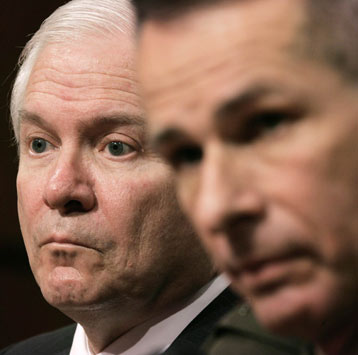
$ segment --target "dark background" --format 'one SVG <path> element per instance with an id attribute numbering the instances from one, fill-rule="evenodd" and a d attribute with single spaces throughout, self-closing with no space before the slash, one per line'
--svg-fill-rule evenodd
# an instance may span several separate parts
<path id="1" fill-rule="evenodd" d="M 16 147 L 12 145 L 9 120 L 9 94 L 15 75 L 17 59 L 24 45 L 30 37 L 28 36 L 37 30 L 43 20 L 58 7 L 66 2 L 65 0 L 1 0 L 0 5 L 0 99 L 0 204 L 0 349 L 9 344 L 42 332 L 54 329 L 69 323 L 71 321 L 44 301 L 30 271 L 17 219 L 15 182 L 17 166 Z"/>

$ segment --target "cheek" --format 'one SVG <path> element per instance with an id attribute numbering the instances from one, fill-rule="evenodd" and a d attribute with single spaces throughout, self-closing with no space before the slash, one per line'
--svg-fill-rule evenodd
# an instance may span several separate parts
<path id="1" fill-rule="evenodd" d="M 353 242 L 358 230 L 358 223 L 356 217 L 358 210 L 354 188 L 351 180 L 345 179 L 344 169 L 333 163 L 331 151 L 325 150 L 314 156 L 308 154 L 304 157 L 290 161 L 286 160 L 282 168 L 272 169 L 270 174 L 266 174 L 266 179 L 262 187 L 266 194 L 267 199 L 278 209 L 293 216 L 306 230 L 306 243 L 316 250 L 320 257 L 320 264 L 335 270 L 344 260 L 346 255 L 349 259 L 349 241 Z"/>
<path id="2" fill-rule="evenodd" d="M 150 214 L 156 213 L 159 203 L 162 198 L 167 185 L 171 182 L 167 174 L 163 174 L 161 166 L 157 166 L 154 168 L 149 168 L 144 172 L 124 174 L 110 181 L 106 180 L 106 182 L 96 187 L 96 194 L 98 201 L 99 207 L 116 235 L 123 233 L 126 235 L 134 235 L 138 234 L 144 220 L 148 219 Z"/>
<path id="3" fill-rule="evenodd" d="M 42 189 L 44 185 L 42 180 L 37 177 L 34 177 L 19 170 L 16 185 L 17 183 L 18 206 L 18 210 L 20 223 L 22 228 L 26 226 L 28 222 L 33 221 L 36 215 L 42 204 L 42 197 L 43 193 Z"/>
<path id="4" fill-rule="evenodd" d="M 105 219 L 105 223 L 109 226 L 114 236 L 119 236 L 120 242 L 123 243 L 129 238 L 128 235 L 132 233 L 133 215 L 136 210 L 140 208 L 139 194 L 142 189 L 139 182 L 135 180 L 131 180 L 119 179 L 120 182 L 113 184 L 107 184 L 101 189 L 96 188 L 96 195 L 98 202 L 99 209 Z"/>
<path id="5" fill-rule="evenodd" d="M 33 263 L 33 256 L 35 253 L 35 244 L 33 238 L 34 233 L 33 232 L 37 225 L 37 221 L 39 216 L 39 211 L 42 205 L 42 198 L 41 183 L 39 183 L 37 178 L 32 178 L 19 172 L 17 179 L 18 209 L 18 214 L 21 232 L 30 260 L 30 264 Z"/>
<path id="6" fill-rule="evenodd" d="M 170 238 L 176 234 L 177 230 L 173 227 L 177 220 L 178 205 L 172 206 L 175 199 L 172 183 L 172 180 L 162 179 L 158 176 L 158 178 L 129 179 L 123 182 L 122 188 L 117 188 L 118 192 L 106 201 L 106 205 L 103 211 L 111 230 L 117 244 L 116 255 L 112 260 L 126 260 L 126 269 L 132 273 L 134 269 L 137 275 L 158 272 L 157 266 L 167 264 L 166 260 L 172 251 L 168 244 L 172 245 L 172 240 L 162 241 L 166 238 Z M 183 228 L 183 224 L 180 225 L 175 228 Z"/>
<path id="7" fill-rule="evenodd" d="M 197 172 L 191 171 L 193 172 L 188 172 L 176 175 L 176 191 L 179 202 L 181 207 L 185 213 L 190 219 L 196 214 L 194 214 L 198 196 L 199 177 Z"/>

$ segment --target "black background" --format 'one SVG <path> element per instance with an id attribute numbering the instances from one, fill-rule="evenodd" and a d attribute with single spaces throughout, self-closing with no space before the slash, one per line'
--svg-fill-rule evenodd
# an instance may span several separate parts
<path id="1" fill-rule="evenodd" d="M 30 37 L 28 36 L 37 30 L 43 20 L 58 7 L 66 2 L 57 0 L 1 0 L 0 5 L 0 107 L 1 112 L 0 121 L 0 349 L 9 344 L 39 333 L 44 331 L 51 330 L 71 322 L 71 321 L 44 301 L 30 271 L 17 219 L 16 200 L 16 180 L 17 160 L 16 147 L 12 145 L 9 120 L 9 95 L 15 74 L 17 59 L 23 47 Z"/>

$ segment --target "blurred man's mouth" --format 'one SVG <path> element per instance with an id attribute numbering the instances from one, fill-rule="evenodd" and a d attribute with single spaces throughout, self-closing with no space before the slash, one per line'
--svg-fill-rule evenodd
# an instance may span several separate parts
<path id="1" fill-rule="evenodd" d="M 238 283 L 241 288 L 252 295 L 263 295 L 271 292 L 287 282 L 294 282 L 303 277 L 307 274 L 308 267 L 310 264 L 310 254 L 301 250 L 300 251 L 296 250 L 281 254 L 257 258 L 248 258 L 237 267 L 229 268 L 227 271 L 231 279 Z"/>

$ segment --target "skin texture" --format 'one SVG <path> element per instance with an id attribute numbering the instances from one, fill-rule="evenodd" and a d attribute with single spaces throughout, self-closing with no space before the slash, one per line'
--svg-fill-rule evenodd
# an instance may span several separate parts
<path id="1" fill-rule="evenodd" d="M 324 63 L 308 57 L 299 51 L 304 15 L 303 1 L 269 0 L 237 1 L 196 10 L 166 22 L 147 21 L 142 26 L 139 39 L 139 71 L 146 108 L 148 112 L 153 145 L 175 169 L 178 193 L 182 206 L 195 225 L 206 247 L 219 267 L 229 275 L 235 289 L 249 299 L 259 320 L 270 329 L 283 334 L 292 334 L 323 342 L 356 321 L 358 240 L 358 189 L 358 157 L 357 153 L 358 119 L 357 90 L 344 81 L 341 75 Z"/>
<path id="2" fill-rule="evenodd" d="M 133 63 L 133 45 L 125 35 L 114 38 L 89 38 L 78 43 L 50 44 L 42 51 L 32 72 L 26 91 L 20 127 L 20 162 L 17 180 L 18 198 L 18 209 L 21 227 L 32 270 L 46 300 L 84 326 L 94 351 L 99 351 L 131 327 L 179 303 L 207 282 L 213 275 L 212 268 L 191 227 L 180 211 L 175 197 L 172 173 L 167 165 L 148 149 L 142 110 Z M 123 142 L 122 153 L 114 156 L 110 142 Z M 194 264 L 198 273 L 191 273 Z"/>

